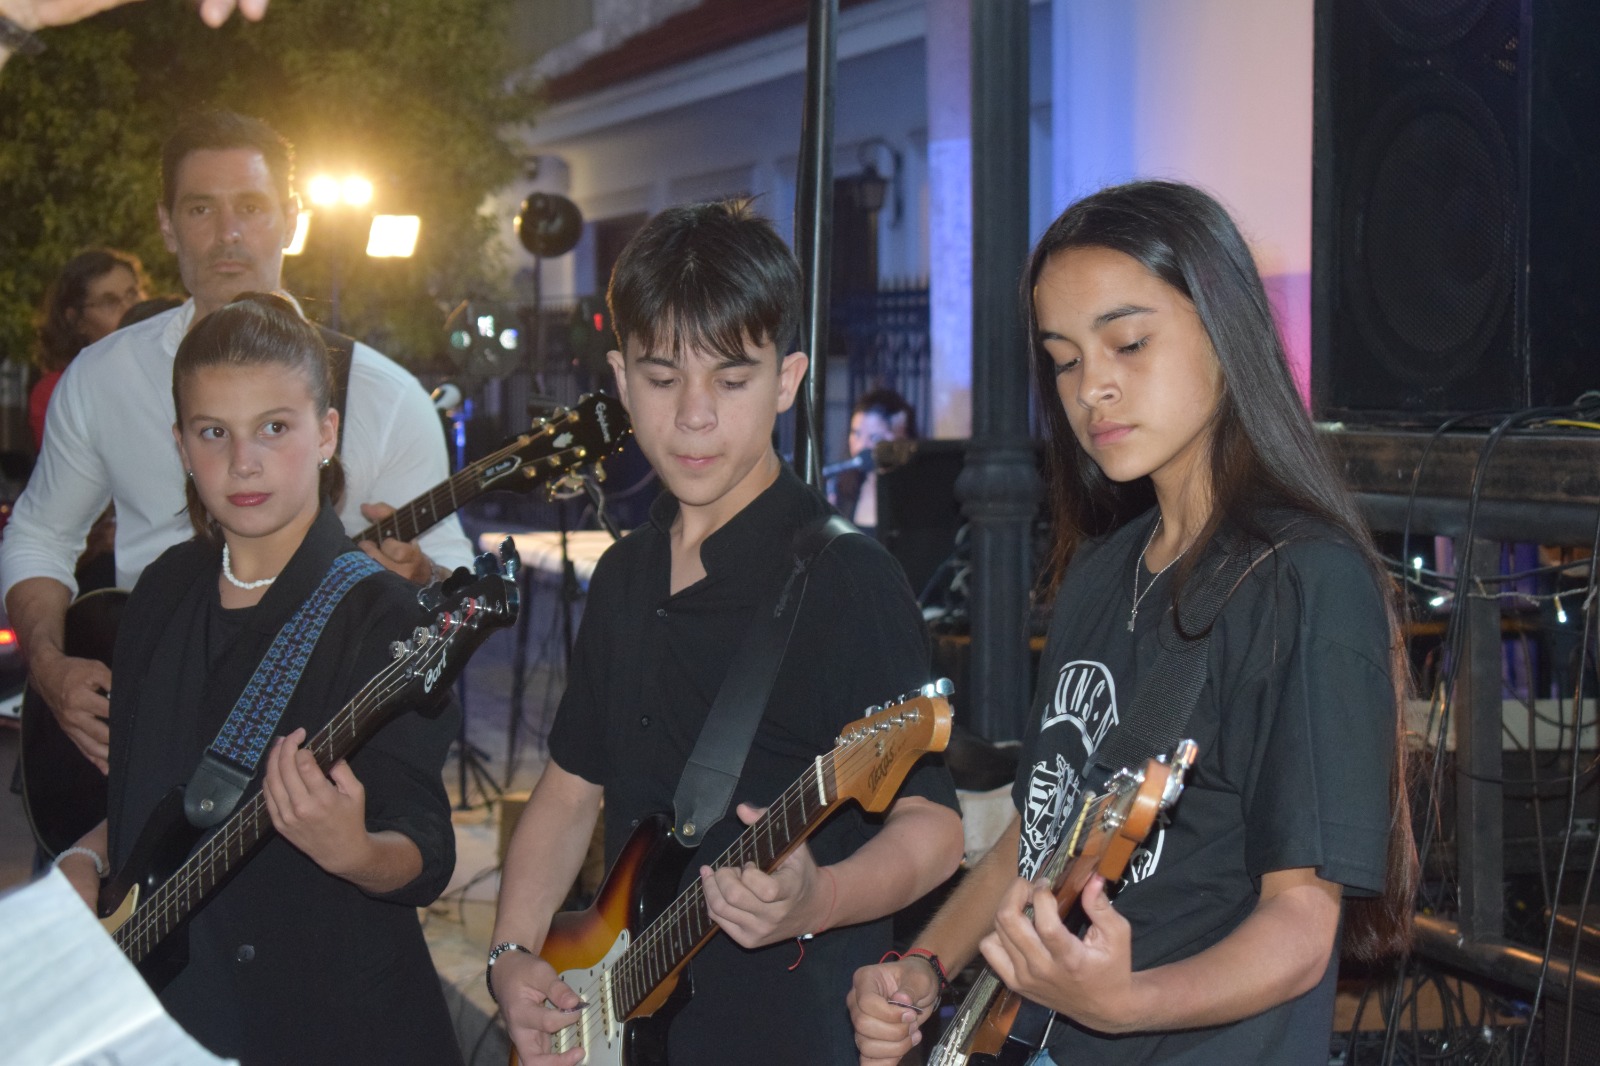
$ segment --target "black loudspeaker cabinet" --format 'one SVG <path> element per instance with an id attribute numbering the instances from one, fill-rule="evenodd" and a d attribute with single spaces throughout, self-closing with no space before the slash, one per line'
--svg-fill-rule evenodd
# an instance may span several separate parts
<path id="1" fill-rule="evenodd" d="M 1453 414 L 1570 402 L 1586 388 L 1600 388 L 1600 3 L 1595 0 L 1316 0 L 1312 303 L 1314 408 L 1320 418 L 1379 424 L 1431 424 Z"/>

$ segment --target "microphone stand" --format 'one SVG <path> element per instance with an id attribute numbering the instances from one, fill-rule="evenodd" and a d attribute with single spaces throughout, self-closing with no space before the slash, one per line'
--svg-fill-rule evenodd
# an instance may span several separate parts
<path id="1" fill-rule="evenodd" d="M 462 811 L 471 810 L 475 805 L 469 800 L 469 776 L 477 785 L 486 807 L 504 794 L 504 790 L 497 784 L 484 764 L 488 753 L 471 744 L 468 738 L 468 708 L 466 674 L 463 670 L 458 676 L 456 684 L 460 713 L 457 737 L 455 743 L 458 767 L 458 801 L 455 808 Z M 471 400 L 466 400 L 461 405 L 454 420 L 454 436 L 456 470 L 465 467 L 466 426 L 471 414 Z"/>

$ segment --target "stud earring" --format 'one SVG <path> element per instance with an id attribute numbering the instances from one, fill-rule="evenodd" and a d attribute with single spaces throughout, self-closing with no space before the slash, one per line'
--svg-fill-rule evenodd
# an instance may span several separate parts
<path id="1" fill-rule="evenodd" d="M 325 457 L 320 460 L 320 469 L 327 469 L 331 463 L 331 457 Z"/>

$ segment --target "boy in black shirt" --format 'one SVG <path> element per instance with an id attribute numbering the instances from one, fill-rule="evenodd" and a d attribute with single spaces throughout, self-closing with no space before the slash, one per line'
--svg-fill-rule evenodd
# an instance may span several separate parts
<path id="1" fill-rule="evenodd" d="M 804 353 L 780 355 L 799 318 L 799 267 L 769 225 L 730 203 L 664 211 L 622 253 L 608 295 L 622 350 L 608 354 L 642 449 L 667 488 L 647 523 L 606 552 L 594 574 L 569 680 L 551 736 L 551 760 L 517 829 L 505 862 L 491 984 L 526 1066 L 581 1062 L 583 1049 L 550 1056 L 547 1036 L 572 1022 L 579 998 L 537 953 L 581 860 L 603 796 L 608 864 L 643 818 L 668 810 L 685 764 L 759 601 L 782 581 L 795 532 L 828 509 L 826 501 L 784 466 L 770 443 L 776 416 L 791 405 L 808 363 Z M 715 936 L 688 967 L 695 995 L 671 1023 L 668 1060 L 675 1062 L 845 1062 L 855 1053 L 843 999 L 853 967 L 877 959 L 889 945 L 887 917 L 944 880 L 961 860 L 962 835 L 949 776 L 938 766 L 915 770 L 880 827 L 847 806 L 775 870 L 696 867 L 710 915 L 728 936 Z M 927 650 L 919 613 L 903 575 L 882 548 L 864 536 L 836 538 L 815 561 L 783 664 L 733 797 L 738 811 L 707 832 L 696 862 L 710 862 L 866 708 L 926 682 Z M 827 932 L 807 941 L 801 966 L 795 937 Z"/>

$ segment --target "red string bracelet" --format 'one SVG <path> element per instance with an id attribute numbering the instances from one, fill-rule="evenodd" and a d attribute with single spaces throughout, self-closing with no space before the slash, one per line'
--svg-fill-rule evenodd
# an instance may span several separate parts
<path id="1" fill-rule="evenodd" d="M 918 947 L 912 947 L 903 953 L 892 951 L 886 952 L 879 963 L 915 957 L 923 959 L 931 965 L 935 972 L 939 982 L 939 989 L 941 993 L 949 989 L 949 982 L 948 975 L 944 965 L 937 955 L 927 949 Z"/>
<path id="2" fill-rule="evenodd" d="M 799 950 L 799 954 L 794 962 L 787 968 L 787 972 L 793 972 L 803 961 L 805 954 L 804 942 L 824 932 L 828 929 L 837 901 L 837 889 L 836 878 L 829 867 L 819 867 L 819 872 L 827 875 L 830 886 L 830 902 L 829 907 L 821 924 L 814 932 L 801 935 L 795 938 Z"/>

